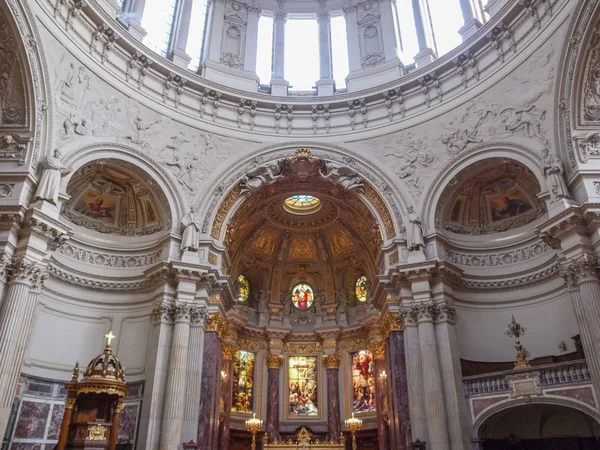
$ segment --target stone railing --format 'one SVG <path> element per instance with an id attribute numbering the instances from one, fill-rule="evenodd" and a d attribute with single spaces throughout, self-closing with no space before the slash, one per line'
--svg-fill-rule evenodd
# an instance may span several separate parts
<path id="1" fill-rule="evenodd" d="M 467 397 L 504 393 L 511 391 L 510 381 L 507 377 L 535 372 L 539 374 L 540 385 L 542 389 L 554 386 L 568 386 L 581 383 L 591 383 L 591 378 L 585 360 L 579 360 L 559 363 L 537 366 L 526 369 L 505 371 L 489 374 L 465 377 L 463 379 L 464 392 Z"/>

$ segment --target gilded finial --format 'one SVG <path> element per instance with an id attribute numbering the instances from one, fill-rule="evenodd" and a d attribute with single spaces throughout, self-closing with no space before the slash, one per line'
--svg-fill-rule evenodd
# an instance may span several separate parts
<path id="1" fill-rule="evenodd" d="M 117 336 L 113 334 L 112 330 L 110 330 L 108 334 L 105 335 L 105 336 L 107 340 L 107 346 L 110 347 L 111 345 L 112 340 L 116 338 Z"/>
<path id="2" fill-rule="evenodd" d="M 73 380 L 77 381 L 79 376 L 80 364 L 77 360 L 72 373 L 72 380 Z"/>

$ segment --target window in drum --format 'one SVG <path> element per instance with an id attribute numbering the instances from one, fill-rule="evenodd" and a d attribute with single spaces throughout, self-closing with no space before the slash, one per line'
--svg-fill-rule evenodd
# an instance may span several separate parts
<path id="1" fill-rule="evenodd" d="M 319 59 L 318 24 L 315 19 L 301 18 L 297 19 L 288 19 L 285 26 L 285 44 L 284 77 L 289 83 L 291 89 L 298 91 L 312 91 L 315 84 L 319 77 Z"/>
<path id="2" fill-rule="evenodd" d="M 244 275 L 240 274 L 237 281 L 238 289 L 238 302 L 245 302 L 248 300 L 250 291 L 249 281 L 247 279 Z"/>
<path id="3" fill-rule="evenodd" d="M 289 359 L 289 416 L 295 417 L 318 416 L 318 369 L 316 356 L 291 356 Z"/>
<path id="4" fill-rule="evenodd" d="M 174 14 L 177 0 L 146 0 L 144 11 L 141 24 L 147 33 L 143 40 L 144 44 L 157 53 L 166 56 L 169 49 L 169 45 L 171 37 Z"/>
<path id="5" fill-rule="evenodd" d="M 294 306 L 299 310 L 304 310 L 308 309 L 312 305 L 314 300 L 314 296 L 313 289 L 308 284 L 302 283 L 295 286 L 292 291 L 292 301 Z"/>
<path id="6" fill-rule="evenodd" d="M 273 29 L 273 18 L 266 16 L 260 16 L 258 26 L 257 49 L 256 74 L 259 78 L 260 83 L 264 85 L 269 85 L 272 77 Z"/>
<path id="7" fill-rule="evenodd" d="M 186 53 L 192 58 L 188 67 L 194 71 L 198 70 L 202 58 L 205 39 L 205 32 L 207 16 L 208 0 L 193 0 L 189 32 L 186 47 Z"/>
<path id="8" fill-rule="evenodd" d="M 364 350 L 352 353 L 351 352 L 352 369 L 353 401 L 353 407 L 352 411 L 356 413 L 371 412 L 375 412 L 375 383 L 373 361 L 373 357 L 370 351 Z"/>
<path id="9" fill-rule="evenodd" d="M 331 40 L 333 75 L 336 85 L 336 89 L 342 89 L 346 88 L 346 78 L 349 72 L 348 50 L 348 46 L 345 17 L 341 16 L 335 16 L 330 19 L 331 35 Z"/>
<path id="10" fill-rule="evenodd" d="M 464 24 L 459 0 L 428 0 L 430 14 L 435 41 L 435 49 L 439 58 L 458 46 L 462 43 L 462 38 L 458 32 Z"/>
<path id="11" fill-rule="evenodd" d="M 359 302 L 366 302 L 368 293 L 368 281 L 366 276 L 362 276 L 357 279 L 355 286 L 355 293 L 356 297 Z"/>
<path id="12" fill-rule="evenodd" d="M 232 407 L 232 412 L 239 412 L 248 413 L 253 411 L 253 396 L 254 368 L 255 354 L 247 351 L 239 350 L 234 354 L 233 363 L 233 384 Z"/>

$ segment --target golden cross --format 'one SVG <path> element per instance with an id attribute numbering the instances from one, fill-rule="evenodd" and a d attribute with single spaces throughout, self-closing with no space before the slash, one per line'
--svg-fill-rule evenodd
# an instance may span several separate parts
<path id="1" fill-rule="evenodd" d="M 112 330 L 110 330 L 108 334 L 105 335 L 105 336 L 107 339 L 107 345 L 110 346 L 113 339 L 117 338 L 115 337 L 117 336 L 112 333 Z"/>

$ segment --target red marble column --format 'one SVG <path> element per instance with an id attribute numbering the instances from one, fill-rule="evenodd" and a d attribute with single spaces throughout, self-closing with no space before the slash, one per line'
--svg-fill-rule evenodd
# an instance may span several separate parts
<path id="1" fill-rule="evenodd" d="M 410 450 L 412 441 L 409 410 L 408 395 L 408 389 L 404 343 L 404 335 L 403 331 L 391 331 L 389 338 L 389 351 L 390 371 L 388 379 L 390 390 L 389 412 L 391 421 L 390 439 L 392 447 L 399 450 Z"/>
<path id="2" fill-rule="evenodd" d="M 118 402 L 113 413 L 113 415 L 110 436 L 110 441 L 109 445 L 108 450 L 116 450 L 117 441 L 118 439 L 119 425 L 120 415 L 124 407 L 123 398 L 119 396 Z"/>
<path id="3" fill-rule="evenodd" d="M 373 345 L 372 350 L 374 361 L 376 400 L 377 425 L 378 429 L 378 450 L 390 450 L 389 428 L 387 420 L 387 412 L 388 408 L 387 401 L 387 378 L 381 375 L 384 373 L 388 375 L 385 358 L 385 343 L 381 342 Z"/>
<path id="4" fill-rule="evenodd" d="M 234 345 L 226 343 L 223 344 L 221 374 L 221 397 L 223 401 L 223 418 L 220 424 L 219 437 L 219 450 L 229 450 L 230 442 L 230 428 L 231 416 L 233 380 L 233 367 L 232 360 L 236 349 Z"/>
<path id="5" fill-rule="evenodd" d="M 327 396 L 328 418 L 328 439 L 338 441 L 341 429 L 340 405 L 339 386 L 339 372 L 340 356 L 336 355 L 326 355 L 324 358 L 324 364 L 326 369 L 327 383 Z"/>
<path id="6" fill-rule="evenodd" d="M 268 355 L 267 360 L 268 375 L 267 398 L 266 430 L 270 442 L 274 439 L 279 439 L 279 388 L 280 370 L 282 361 L 282 357 L 279 355 Z"/>
<path id="7" fill-rule="evenodd" d="M 214 317 L 222 317 L 217 315 L 210 317 L 206 325 L 205 330 L 203 358 L 200 401 L 199 408 L 199 417 L 197 442 L 200 450 L 215 450 L 218 446 L 219 421 L 220 373 L 220 363 L 222 350 L 219 335 L 223 328 L 223 324 L 218 324 L 219 319 L 214 319 Z"/>

